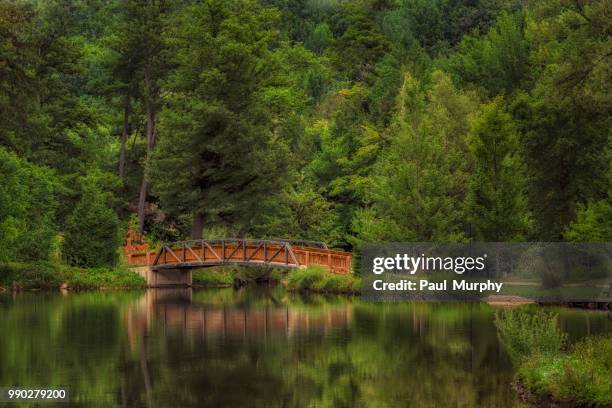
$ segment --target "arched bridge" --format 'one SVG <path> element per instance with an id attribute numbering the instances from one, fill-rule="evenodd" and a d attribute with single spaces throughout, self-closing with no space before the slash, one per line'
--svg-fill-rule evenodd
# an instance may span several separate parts
<path id="1" fill-rule="evenodd" d="M 253 239 L 244 239 L 190 240 L 164 244 L 157 251 L 150 251 L 142 236 L 130 231 L 124 250 L 130 267 L 145 277 L 150 286 L 158 286 L 176 284 L 191 284 L 191 269 L 226 265 L 230 264 L 243 265 L 295 268 L 318 265 L 336 274 L 347 274 L 351 272 L 352 262 L 352 254 L 347 252 L 331 250 L 323 243 L 308 241 Z"/>

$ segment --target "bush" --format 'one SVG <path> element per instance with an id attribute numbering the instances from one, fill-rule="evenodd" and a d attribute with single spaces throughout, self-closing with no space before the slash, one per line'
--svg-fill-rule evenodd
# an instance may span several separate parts
<path id="1" fill-rule="evenodd" d="M 574 405 L 602 406 L 610 406 L 612 402 L 612 383 L 609 378 L 612 371 L 612 334 L 604 337 L 596 337 L 588 338 L 576 344 L 571 353 L 550 357 L 535 355 L 525 361 L 518 370 L 518 378 L 532 393 L 539 397 L 552 397 L 556 400 L 570 403 Z"/>
<path id="2" fill-rule="evenodd" d="M 14 282 L 21 287 L 28 288 L 56 287 L 62 284 L 62 280 L 59 274 L 59 269 L 58 265 L 48 262 L 36 262 L 24 264 L 11 262 L 12 263 L 0 263 L 0 286 L 9 287 Z"/>
<path id="3" fill-rule="evenodd" d="M 287 288 L 291 290 L 307 290 L 320 292 L 341 293 L 355 293 L 359 292 L 360 284 L 360 280 L 352 275 L 339 275 L 331 273 L 322 267 L 317 265 L 301 269 L 291 270 L 288 274 Z"/>
<path id="4" fill-rule="evenodd" d="M 557 315 L 540 309 L 531 310 L 524 308 L 512 308 L 500 310 L 496 313 L 495 322 L 500 340 L 510 356 L 515 363 L 520 363 L 534 354 L 545 355 L 553 355 L 560 352 L 566 343 L 567 335 L 559 330 Z"/>
<path id="5" fill-rule="evenodd" d="M 579 204 L 576 216 L 576 220 L 565 229 L 564 236 L 567 240 L 577 242 L 606 242 L 612 240 L 612 207 L 609 198 L 599 201 L 593 202 L 586 206 Z"/>
<path id="6" fill-rule="evenodd" d="M 311 266 L 307 268 L 292 270 L 288 272 L 288 288 L 299 290 L 320 288 L 325 280 L 325 275 L 330 272 L 319 266 Z"/>
<path id="7" fill-rule="evenodd" d="M 134 272 L 129 271 L 127 267 L 121 266 L 116 267 L 100 267 L 84 269 L 80 268 L 72 267 L 63 268 L 61 275 L 63 280 L 71 287 L 82 288 L 98 288 L 102 287 L 109 288 L 123 288 L 146 287 L 146 282 L 141 276 Z"/>
<path id="8" fill-rule="evenodd" d="M 234 280 L 234 276 L 232 271 L 225 268 L 206 268 L 200 269 L 193 270 L 193 282 L 197 284 L 213 287 L 224 286 L 232 286 Z"/>
<path id="9" fill-rule="evenodd" d="M 612 385 L 609 374 L 612 370 L 612 335 L 588 338 L 580 342 L 568 353 L 562 352 L 568 337 L 558 329 L 557 315 L 541 310 L 516 309 L 504 309 L 497 313 L 495 321 L 500 339 L 513 361 L 519 365 L 517 376 L 520 383 L 526 387 L 530 394 L 538 399 L 553 400 L 561 405 L 567 404 L 573 406 L 610 406 L 612 402 Z"/>
<path id="10" fill-rule="evenodd" d="M 49 262 L 36 262 L 32 263 L 8 263 L 0 264 L 0 286 L 9 287 L 13 282 L 24 288 L 34 288 L 57 287 L 64 283 L 74 288 L 93 288 L 106 287 L 110 288 L 145 287 L 146 283 L 142 277 L 135 273 L 130 271 L 124 266 L 109 268 L 102 267 L 85 269 Z"/>

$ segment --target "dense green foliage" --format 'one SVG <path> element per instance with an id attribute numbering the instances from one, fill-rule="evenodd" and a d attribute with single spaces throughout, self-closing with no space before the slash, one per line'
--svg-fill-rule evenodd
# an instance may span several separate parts
<path id="1" fill-rule="evenodd" d="M 73 211 L 67 218 L 63 246 L 63 253 L 69 264 L 84 267 L 93 267 L 116 264 L 117 259 L 117 248 L 119 244 L 118 217 L 111 208 L 112 198 L 109 194 L 104 194 L 96 185 L 97 177 L 91 176 L 82 178 L 82 194 Z M 82 239 L 86 233 L 87 239 Z"/>
<path id="2" fill-rule="evenodd" d="M 557 315 L 541 309 L 512 308 L 500 310 L 496 315 L 495 324 L 498 331 L 498 336 L 506 351 L 517 366 L 517 376 L 521 386 L 525 387 L 530 398 L 547 400 L 552 399 L 556 403 L 564 403 L 580 405 L 607 406 L 612 402 L 612 387 L 609 380 L 609 374 L 612 369 L 612 339 L 609 335 L 600 337 L 589 337 L 575 344 L 569 351 L 565 351 L 567 344 L 567 334 L 560 330 Z"/>
<path id="3" fill-rule="evenodd" d="M 58 204 L 55 193 L 58 187 L 56 176 L 50 169 L 34 165 L 24 160 L 0 147 L 0 172 L 2 176 L 0 184 L 0 237 L 0 261 L 7 261 L 17 259 L 28 261 L 47 259 L 51 254 L 56 232 L 55 215 Z"/>
<path id="4" fill-rule="evenodd" d="M 239 286 L 247 285 L 259 282 L 279 282 L 283 274 L 281 270 L 267 267 L 252 267 L 237 265 L 227 265 L 220 267 L 212 267 L 194 270 L 193 275 L 193 282 L 197 285 L 209 287 L 216 287 Z"/>
<path id="5" fill-rule="evenodd" d="M 557 354 L 561 351 L 565 344 L 567 336 L 559 330 L 557 316 L 551 313 L 540 309 L 526 310 L 522 308 L 508 308 L 500 310 L 497 314 L 495 322 L 498 330 L 498 335 L 507 352 L 516 363 L 521 363 L 528 359 L 533 354 L 552 355 Z"/>
<path id="6" fill-rule="evenodd" d="M 289 273 L 287 279 L 287 288 L 290 290 L 300 291 L 304 290 L 317 292 L 332 293 L 359 293 L 361 286 L 360 278 L 352 275 L 339 275 L 331 274 L 324 268 L 317 266 L 312 266 L 302 269 L 298 269 Z"/>
<path id="7" fill-rule="evenodd" d="M 55 255 L 78 265 L 109 265 L 114 262 L 115 232 L 137 211 L 139 227 L 156 240 L 218 235 L 299 238 L 325 241 L 334 247 L 357 250 L 363 241 L 573 240 L 610 241 L 610 27 L 608 2 L 601 0 L 587 2 L 494 0 L 463 2 L 448 0 L 361 0 L 309 1 L 253 0 L 154 0 L 0 1 L 0 236 L 0 259 L 45 260 Z M 84 183 L 91 176 L 105 182 Z"/>
<path id="8" fill-rule="evenodd" d="M 38 261 L 26 263 L 0 263 L 0 287 L 8 287 L 15 284 L 22 288 L 56 288 L 64 284 L 73 289 L 114 288 L 132 288 L 145 287 L 146 283 L 142 277 L 128 270 L 125 266 L 119 265 L 113 268 L 105 267 L 90 268 L 86 269 L 63 265 L 53 262 Z"/>
<path id="9" fill-rule="evenodd" d="M 589 337 L 575 345 L 572 350 L 568 353 L 546 358 L 540 355 L 534 356 L 519 368 L 518 377 L 533 394 L 546 397 L 551 396 L 558 401 L 565 401 L 580 405 L 581 404 L 605 407 L 612 404 L 612 386 L 610 382 L 610 373 L 612 369 L 612 337 L 608 335 L 599 337 Z"/>
<path id="10" fill-rule="evenodd" d="M 234 275 L 231 271 L 224 268 L 206 268 L 204 269 L 194 270 L 192 278 L 195 285 L 200 285 L 208 287 L 228 287 L 234 285 Z"/>

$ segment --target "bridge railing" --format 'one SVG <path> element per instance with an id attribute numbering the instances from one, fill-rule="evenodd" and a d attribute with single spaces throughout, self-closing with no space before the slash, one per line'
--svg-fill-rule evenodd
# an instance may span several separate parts
<path id="1" fill-rule="evenodd" d="M 300 265 L 310 266 L 311 265 L 319 265 L 329 270 L 330 272 L 338 274 L 347 274 L 352 272 L 352 254 L 348 252 L 318 248 L 293 246 L 294 252 L 298 258 Z"/>
<path id="2" fill-rule="evenodd" d="M 299 267 L 300 264 L 291 244 L 285 241 L 246 239 L 222 239 L 218 240 L 191 240 L 162 245 L 151 265 L 154 269 L 170 265 L 178 267 L 192 267 L 202 265 L 206 266 L 221 265 L 228 263 L 260 264 L 265 265 L 291 267 Z"/>

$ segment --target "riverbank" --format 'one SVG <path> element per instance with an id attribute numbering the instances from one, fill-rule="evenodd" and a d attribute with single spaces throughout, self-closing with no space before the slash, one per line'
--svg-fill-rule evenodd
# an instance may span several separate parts
<path id="1" fill-rule="evenodd" d="M 234 286 L 235 274 L 233 271 L 219 267 L 216 268 L 194 270 L 192 276 L 193 286 L 205 288 L 217 288 L 230 287 Z"/>
<path id="2" fill-rule="evenodd" d="M 313 266 L 301 269 L 294 269 L 285 274 L 281 270 L 266 268 L 246 268 L 238 266 L 222 267 L 193 270 L 193 286 L 198 287 L 216 288 L 223 287 L 241 286 L 260 283 L 279 284 L 294 292 L 330 293 L 337 294 L 360 294 L 361 282 L 359 277 L 352 275 L 344 275 L 334 274 L 319 266 Z"/>
<path id="3" fill-rule="evenodd" d="M 125 266 L 89 268 L 85 269 L 52 262 L 35 262 L 31 263 L 0 263 L 0 288 L 18 290 L 62 288 L 71 289 L 119 289 L 146 288 L 146 283 L 142 277 L 128 270 Z"/>
<path id="4" fill-rule="evenodd" d="M 310 266 L 310 267 L 293 271 L 287 275 L 286 284 L 287 289 L 291 291 L 304 291 L 320 293 L 356 294 L 360 294 L 361 285 L 361 281 L 360 277 L 353 275 L 345 275 L 333 274 L 321 267 L 317 266 Z"/>
<path id="5" fill-rule="evenodd" d="M 544 407 L 570 407 L 585 406 L 599 408 L 612 406 L 612 385 L 610 381 L 610 372 L 612 372 L 612 334 L 607 336 L 589 337 L 578 343 L 568 352 L 549 356 L 536 355 L 523 363 L 519 366 L 515 388 L 524 401 Z"/>
<path id="6" fill-rule="evenodd" d="M 568 341 L 568 333 L 562 331 L 558 323 L 558 315 L 541 309 L 527 306 L 514 309 L 505 309 L 497 312 L 495 322 L 500 340 L 516 368 L 515 388 L 521 398 L 527 403 L 545 407 L 612 407 L 612 387 L 609 374 L 612 370 L 612 334 L 608 333 L 600 336 L 587 337 L 572 345 Z"/>
<path id="7" fill-rule="evenodd" d="M 131 271 L 123 264 L 113 267 L 90 268 L 85 269 L 54 262 L 34 262 L 30 263 L 0 263 L 0 292 L 13 289 L 21 290 L 50 289 L 63 287 L 71 289 L 121 289 L 146 288 L 146 282 L 137 274 Z M 233 266 L 206 268 L 193 271 L 193 288 L 219 288 L 236 287 L 254 284 L 279 284 L 294 292 L 304 292 L 359 295 L 361 291 L 361 280 L 359 276 L 333 274 L 321 267 L 316 266 L 288 271 L 276 269 Z M 490 295 L 482 300 L 493 306 L 504 307 L 520 306 L 539 302 L 520 296 L 502 295 Z M 612 304 L 606 303 L 567 302 L 555 304 L 563 307 L 611 310 Z"/>

